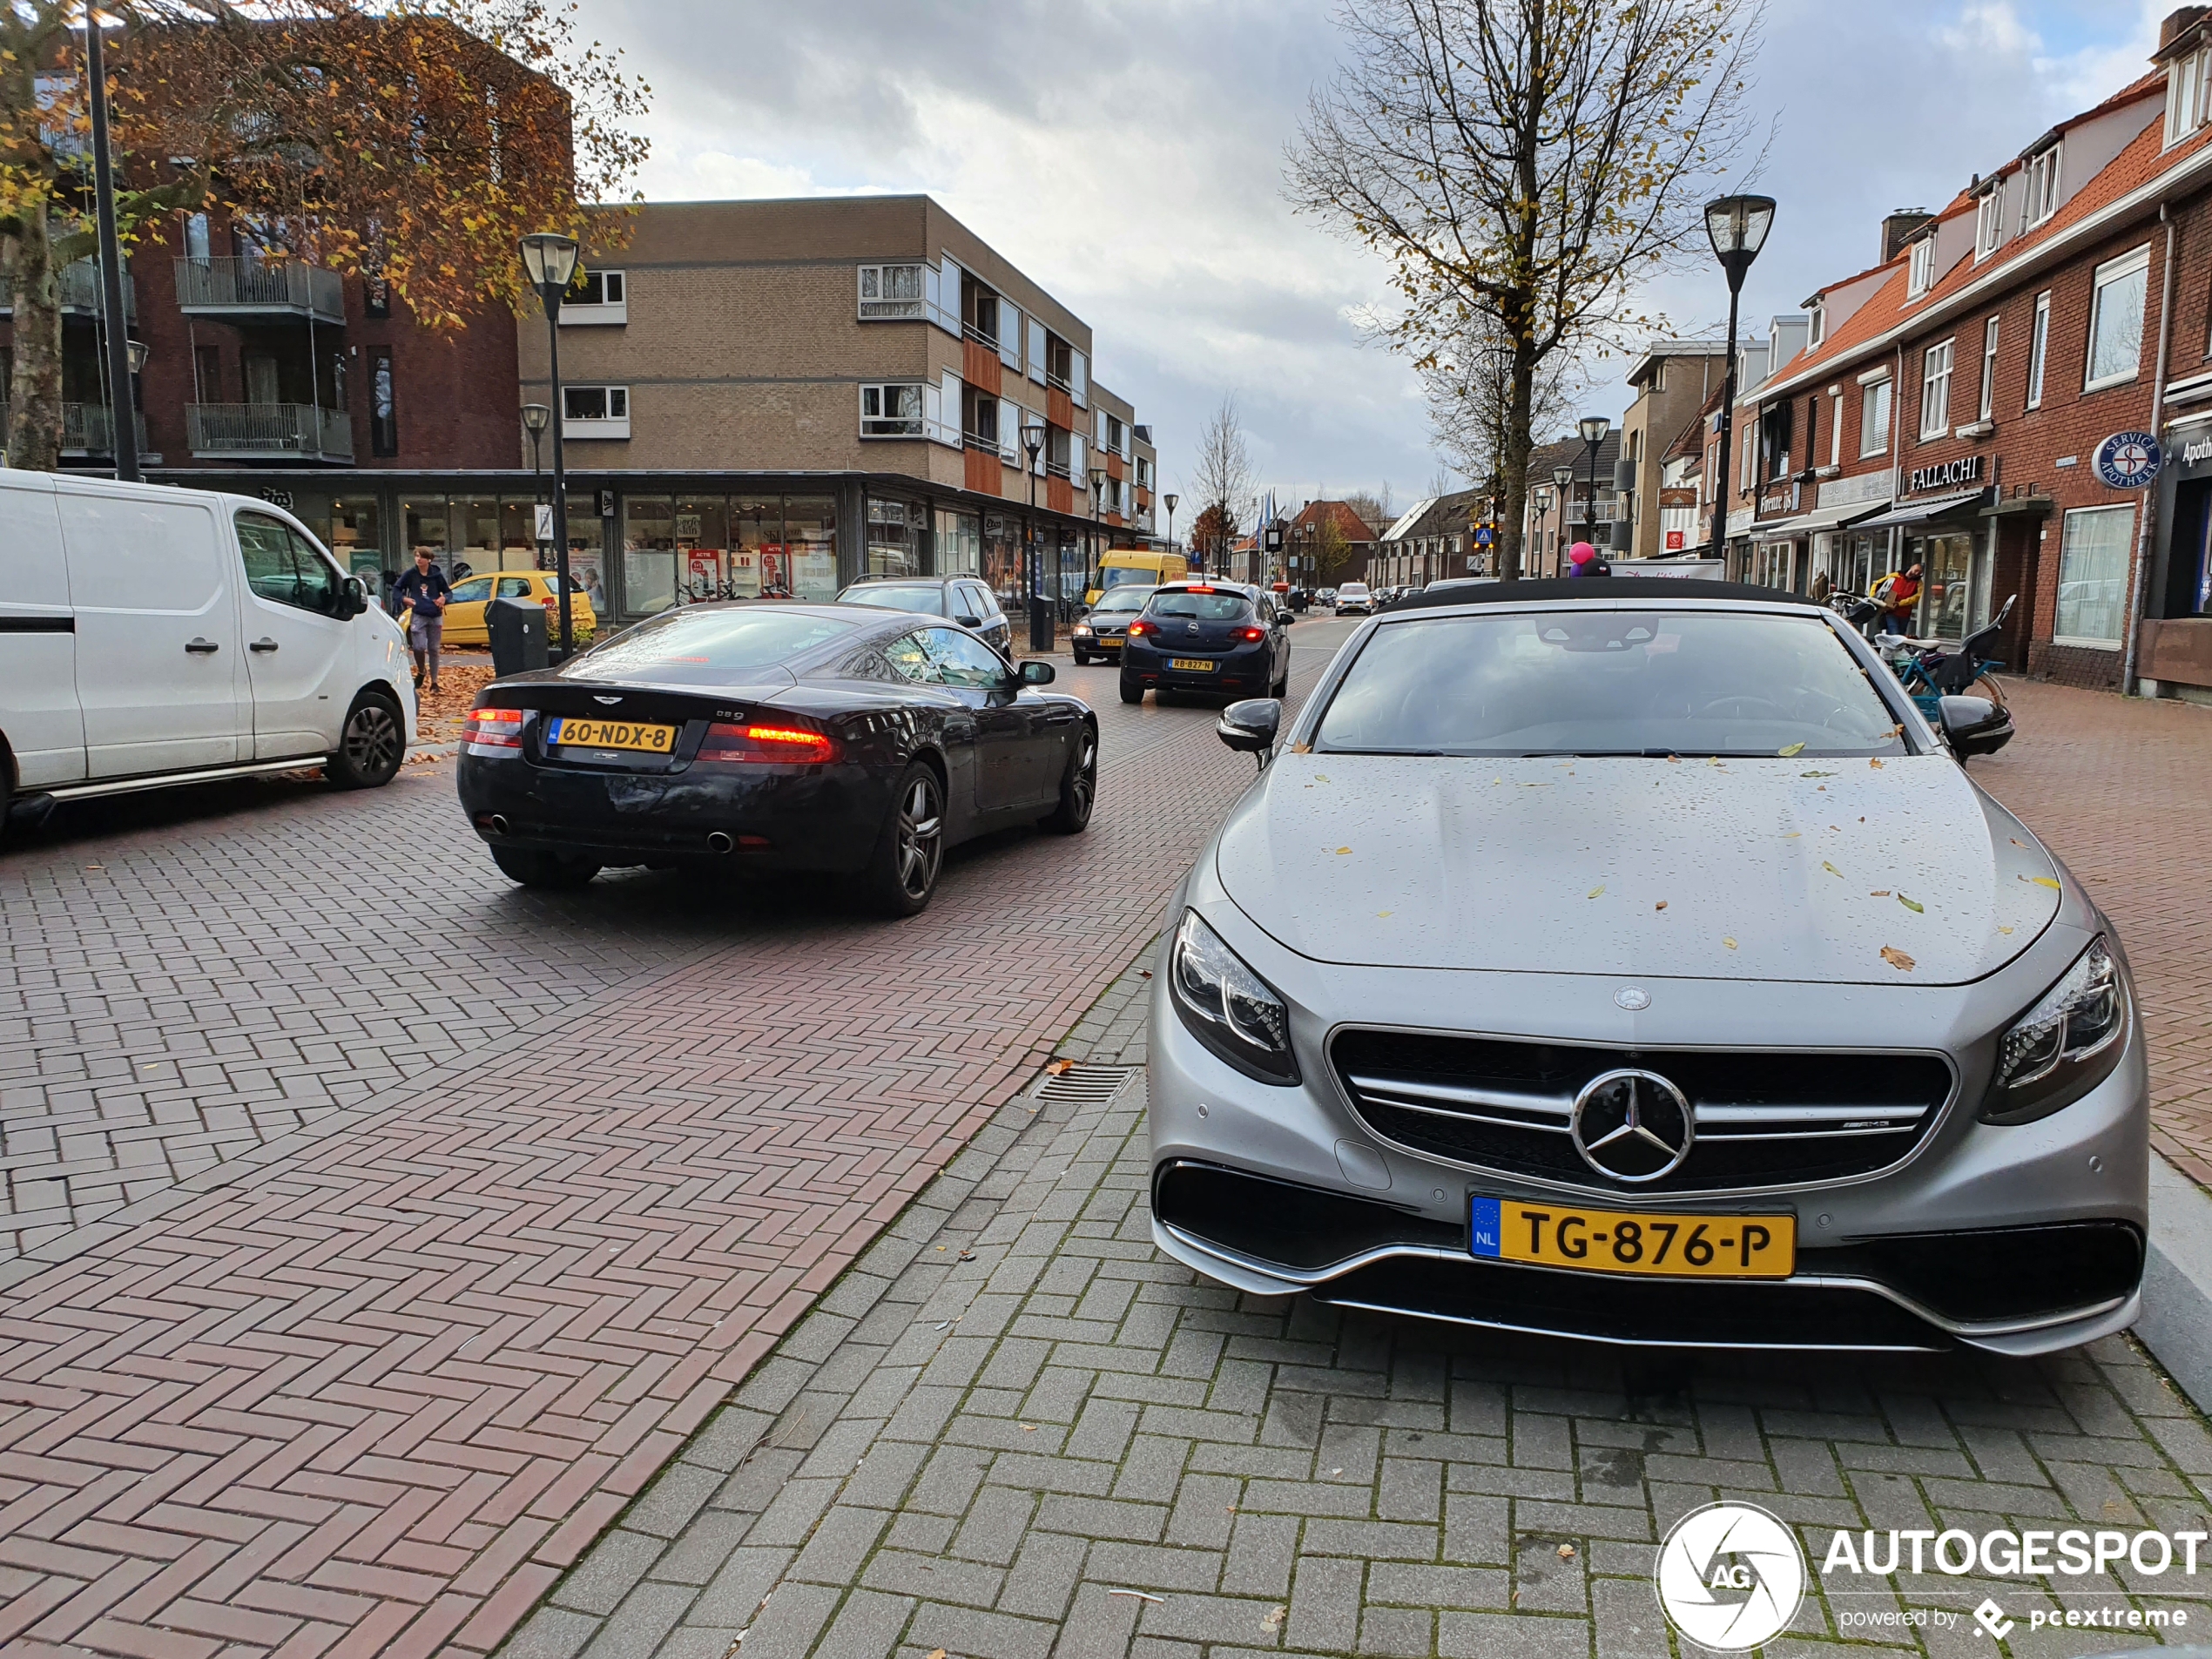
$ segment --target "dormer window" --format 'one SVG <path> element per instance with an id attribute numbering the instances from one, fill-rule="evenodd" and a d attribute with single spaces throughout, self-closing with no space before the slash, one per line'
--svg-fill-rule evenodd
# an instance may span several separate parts
<path id="1" fill-rule="evenodd" d="M 2054 145 L 2030 159 L 2027 165 L 2027 185 L 2023 215 L 2023 228 L 2041 225 L 2052 217 L 2060 204 L 2063 145 Z"/>
<path id="2" fill-rule="evenodd" d="M 1908 276 L 1908 298 L 1918 298 L 1929 291 L 1934 280 L 1934 237 L 1932 231 L 1912 244 L 1910 250 Z"/>
<path id="3" fill-rule="evenodd" d="M 1808 349 L 1816 348 L 1823 343 L 1825 333 L 1824 320 L 1824 306 L 1817 300 L 1809 307 L 1809 322 Z"/>
<path id="4" fill-rule="evenodd" d="M 1990 189 L 1979 199 L 1977 210 L 1976 247 L 1976 261 L 1985 260 L 1996 251 L 2002 236 L 2003 188 L 2000 182 Z"/>
<path id="5" fill-rule="evenodd" d="M 2169 63 L 2166 108 L 2165 145 L 2171 146 L 2195 132 L 2202 125 L 2205 116 L 2206 50 L 2202 47 Z"/>

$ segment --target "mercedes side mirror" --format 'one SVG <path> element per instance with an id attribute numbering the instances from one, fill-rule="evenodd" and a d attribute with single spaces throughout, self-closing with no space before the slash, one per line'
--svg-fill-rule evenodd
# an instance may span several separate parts
<path id="1" fill-rule="evenodd" d="M 1263 770 L 1269 762 L 1278 737 L 1283 705 L 1274 698 L 1253 698 L 1232 703 L 1223 711 L 1217 722 L 1217 735 L 1231 749 L 1256 754 Z"/>
<path id="2" fill-rule="evenodd" d="M 1994 754 L 2011 740 L 2014 729 L 2007 711 L 1989 698 L 1956 694 L 1940 698 L 1939 724 L 1953 752 L 1962 762 L 1972 756 Z"/>
<path id="3" fill-rule="evenodd" d="M 1049 685 L 1056 679 L 1056 671 L 1052 664 L 1040 660 L 1025 660 L 1019 664 L 1020 681 L 1022 685 L 1034 686 Z"/>

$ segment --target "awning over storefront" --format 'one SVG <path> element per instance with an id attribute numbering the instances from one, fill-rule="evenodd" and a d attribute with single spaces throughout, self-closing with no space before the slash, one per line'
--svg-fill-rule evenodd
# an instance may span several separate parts
<path id="1" fill-rule="evenodd" d="M 1804 535 L 1826 532 L 1853 525 L 1866 516 L 1883 510 L 1889 503 L 1877 501 L 1856 502 L 1820 509 L 1767 526 L 1755 527 L 1755 533 L 1761 541 L 1791 540 Z"/>
<path id="2" fill-rule="evenodd" d="M 1986 490 L 1975 489 L 1904 503 L 1855 526 L 1865 530 L 1919 524 L 1976 506 L 1985 499 Z"/>

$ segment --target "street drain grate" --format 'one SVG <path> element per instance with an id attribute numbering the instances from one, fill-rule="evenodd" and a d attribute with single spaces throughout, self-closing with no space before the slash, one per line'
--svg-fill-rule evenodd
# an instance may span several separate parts
<path id="1" fill-rule="evenodd" d="M 1049 1072 L 1034 1090 L 1031 1097 L 1039 1103 L 1066 1102 L 1084 1105 L 1106 1103 L 1119 1093 L 1138 1069 L 1074 1063 L 1055 1073 Z"/>

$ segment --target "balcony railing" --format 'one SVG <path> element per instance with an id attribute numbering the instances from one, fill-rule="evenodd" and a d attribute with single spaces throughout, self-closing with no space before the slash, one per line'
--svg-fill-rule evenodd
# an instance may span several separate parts
<path id="1" fill-rule="evenodd" d="M 347 412 L 296 404 L 187 404 L 188 444 L 195 458 L 228 460 L 298 459 L 351 463 L 354 455 L 350 419 Z"/>
<path id="2" fill-rule="evenodd" d="M 1601 523 L 1609 522 L 1624 516 L 1627 504 L 1626 498 L 1618 496 L 1600 494 L 1595 500 L 1593 516 L 1593 502 L 1579 497 L 1568 505 L 1566 514 L 1567 523 Z"/>
<path id="3" fill-rule="evenodd" d="M 69 402 L 63 404 L 63 427 L 60 451 L 63 455 L 73 458 L 88 458 L 114 454 L 112 412 L 109 406 Z M 147 454 L 144 414 L 136 413 L 134 421 L 141 455 Z M 0 434 L 6 430 L 10 411 L 7 401 L 0 398 Z"/>
<path id="4" fill-rule="evenodd" d="M 179 307 L 187 314 L 228 320 L 307 320 L 341 326 L 345 320 L 342 283 L 337 273 L 296 260 L 278 262 L 236 258 L 186 259 L 175 261 Z"/>
<path id="5" fill-rule="evenodd" d="M 65 316 L 98 316 L 103 308 L 98 268 L 91 260 L 82 260 L 63 266 L 58 278 L 60 308 Z M 12 316 L 17 280 L 13 272 L 0 271 L 0 316 Z M 136 318 L 135 289 L 130 272 L 123 273 L 123 302 L 126 321 Z"/>

